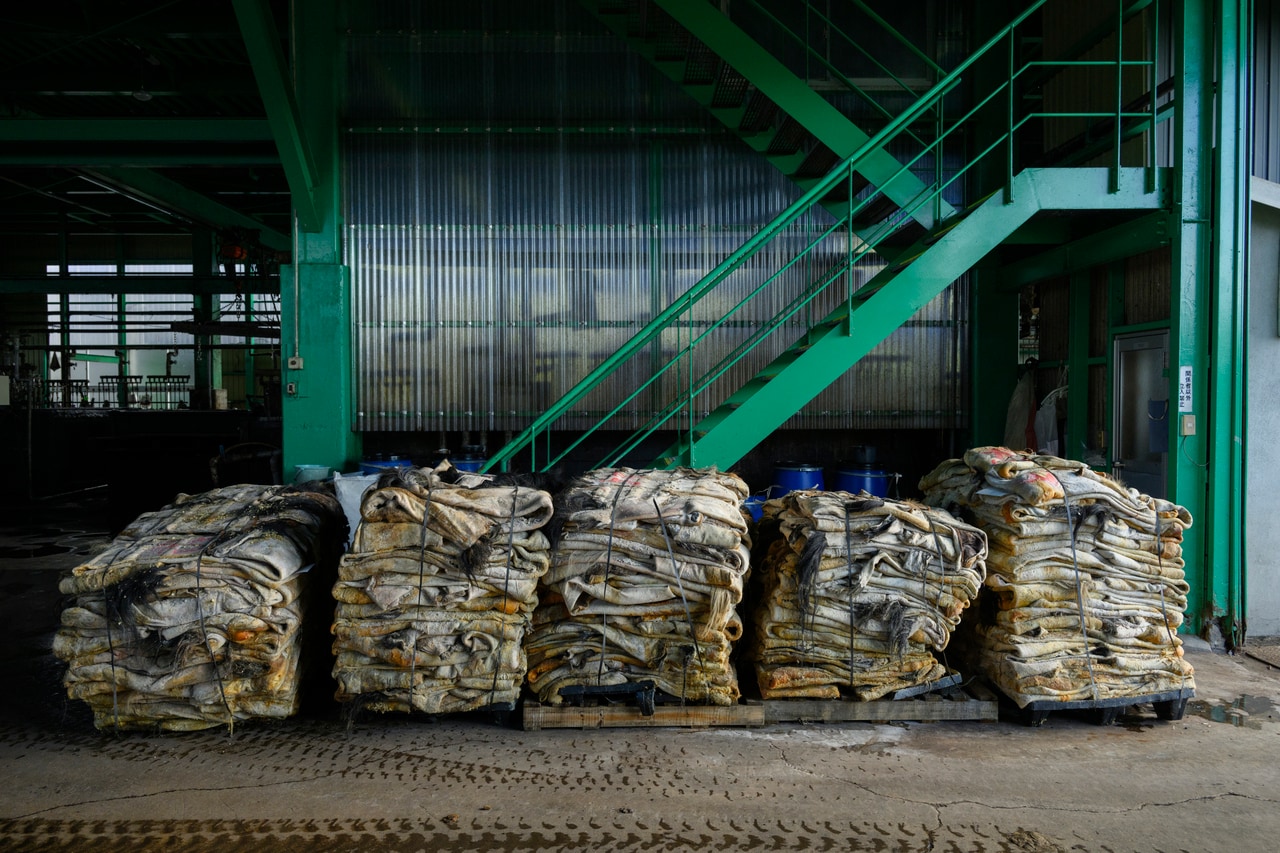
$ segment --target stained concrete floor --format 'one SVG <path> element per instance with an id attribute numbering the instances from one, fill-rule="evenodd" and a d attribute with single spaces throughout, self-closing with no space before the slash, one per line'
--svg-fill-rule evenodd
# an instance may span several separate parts
<path id="1" fill-rule="evenodd" d="M 5 697 L 0 702 L 0 850 L 261 851 L 593 850 L 1170 851 L 1275 851 L 1280 838 L 1280 671 L 1247 657 L 1216 654 L 1194 640 L 1187 653 L 1197 670 L 1198 695 L 1181 721 L 1159 722 L 1147 706 L 1133 709 L 1106 728 L 1071 713 L 1053 714 L 1041 728 L 1023 727 L 1013 715 L 998 722 L 774 725 L 755 730 L 520 730 L 484 719 L 432 720 L 369 716 L 348 729 L 336 709 L 321 703 L 294 720 L 185 734 L 99 734 L 82 706 L 64 700 L 49 647 L 61 604 L 55 588 L 59 573 L 105 542 L 101 498 L 69 506 L 38 506 L 8 513 L 0 534 L 0 669 Z"/>

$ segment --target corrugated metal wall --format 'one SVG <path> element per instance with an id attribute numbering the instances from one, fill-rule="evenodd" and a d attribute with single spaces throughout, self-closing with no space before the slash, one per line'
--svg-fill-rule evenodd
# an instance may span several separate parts
<path id="1" fill-rule="evenodd" d="M 1280 0 L 1255 0 L 1254 129 L 1253 176 L 1280 183 Z"/>
<path id="2" fill-rule="evenodd" d="M 350 36 L 348 129 L 344 137 L 346 250 L 355 289 L 357 430 L 518 429 L 525 425 L 799 195 L 797 188 L 707 116 L 679 90 L 607 33 L 405 33 L 364 32 Z M 837 427 L 946 427 L 962 425 L 966 301 L 962 287 L 937 299 L 787 425 Z M 733 308 L 740 296 L 791 260 L 800 240 L 831 221 L 824 212 L 800 223 L 646 353 L 626 366 L 616 382 L 585 399 L 567 428 L 583 426 L 653 374 L 656 365 Z M 723 358 L 848 249 L 845 237 L 831 236 L 816 259 L 788 270 L 749 308 L 735 313 L 696 356 L 695 375 Z M 784 330 L 699 397 L 694 410 L 709 411 L 833 306 L 827 297 L 797 315 Z M 688 383 L 684 367 L 633 403 L 610 426 L 632 428 Z M 869 278 L 878 267 L 864 263 L 856 277 Z"/>

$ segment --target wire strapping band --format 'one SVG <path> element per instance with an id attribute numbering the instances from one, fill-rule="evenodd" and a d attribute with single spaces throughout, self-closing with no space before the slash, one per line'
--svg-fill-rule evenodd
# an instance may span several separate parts
<path id="1" fill-rule="evenodd" d="M 672 562 L 672 569 L 682 601 L 691 638 L 702 672 L 707 673 L 706 665 L 696 635 L 696 630 L 687 598 L 685 592 L 666 523 L 656 497 L 654 497 L 653 502 L 665 541 L 667 550 Z"/>
<path id="2" fill-rule="evenodd" d="M 947 565 L 941 542 L 932 513 L 925 510 L 925 516 L 929 523 L 931 533 L 938 556 L 941 572 L 939 583 L 937 600 L 935 602 L 935 611 L 941 622 L 941 600 L 946 587 Z M 959 563 L 962 550 L 960 546 L 958 531 L 952 527 L 953 541 L 956 546 L 957 571 L 959 571 Z M 951 670 L 946 655 L 945 647 L 939 650 L 943 658 L 942 664 L 949 674 Z M 926 566 L 925 581 L 925 589 L 927 592 L 927 568 Z"/>
<path id="3" fill-rule="evenodd" d="M 1163 547 L 1161 540 L 1160 517 L 1158 508 L 1154 504 L 1153 498 L 1153 512 L 1155 519 L 1155 546 L 1159 576 L 1157 583 L 1160 597 L 1161 612 L 1172 649 L 1176 649 L 1179 645 L 1173 633 L 1168 614 L 1164 590 L 1165 585 L 1163 571 L 1162 553 Z M 1186 676 L 1185 667 L 1180 667 L 1180 692 L 1186 688 Z"/>
<path id="4" fill-rule="evenodd" d="M 853 549 L 850 522 L 850 505 L 846 502 L 843 515 L 845 538 L 848 602 L 849 680 L 850 687 L 854 687 L 854 661 L 855 657 L 854 640 L 855 621 L 854 606 L 854 582 Z M 816 613 L 813 618 L 816 623 Z"/>
<path id="5" fill-rule="evenodd" d="M 611 505 L 609 528 L 606 546 L 603 586 L 607 588 L 611 571 L 614 538 L 617 508 L 624 490 L 629 487 L 631 479 L 637 475 L 639 471 L 631 471 L 618 486 Z M 607 631 L 608 613 L 601 613 L 601 644 L 597 678 L 597 686 L 602 684 L 607 646 Z"/>
<path id="6" fill-rule="evenodd" d="M 423 519 L 420 531 L 420 547 L 418 573 L 417 604 L 419 608 L 423 607 L 423 589 L 425 569 L 425 553 L 432 495 L 432 490 L 428 481 L 423 511 Z M 407 700 L 408 710 L 413 711 L 414 682 L 416 675 L 417 643 L 418 630 L 409 627 L 408 632 L 413 641 L 410 650 L 410 663 Z"/>
<path id="7" fill-rule="evenodd" d="M 1038 461 L 1033 460 L 1036 465 L 1050 474 L 1062 489 L 1064 506 L 1066 510 L 1069 533 L 1069 541 L 1076 582 L 1076 593 L 1080 625 L 1084 643 L 1083 651 L 1090 679 L 1090 687 L 1095 701 L 1100 699 L 1089 647 L 1089 638 L 1086 619 L 1086 607 L 1081 579 L 1076 542 L 1077 538 L 1077 526 L 1073 518 L 1072 507 L 1067 495 L 1066 487 L 1056 473 Z M 1081 512 L 1081 523 L 1083 520 L 1083 512 Z"/>
<path id="8" fill-rule="evenodd" d="M 201 599 L 202 563 L 205 552 L 209 546 L 215 540 L 211 538 L 202 548 L 197 556 L 195 576 L 196 583 L 195 596 L 197 615 L 206 648 L 209 654 L 210 660 L 223 704 L 228 716 L 228 726 L 233 729 L 234 723 L 234 717 L 228 701 L 222 677 L 210 643 Z"/>
<path id="9" fill-rule="evenodd" d="M 509 523 L 507 550 L 503 591 L 505 598 L 504 605 L 511 600 L 509 585 L 514 549 L 514 531 L 519 490 L 519 486 L 513 486 L 511 512 Z M 498 637 L 498 660 L 494 667 L 494 673 L 489 705 L 495 705 L 497 684 L 502 663 L 502 639 Z"/>

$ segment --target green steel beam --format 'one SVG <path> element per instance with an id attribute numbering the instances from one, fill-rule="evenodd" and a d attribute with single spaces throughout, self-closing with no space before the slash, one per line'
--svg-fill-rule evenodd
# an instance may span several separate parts
<path id="1" fill-rule="evenodd" d="M 0 143 L 48 143 L 65 142 L 84 143 L 107 142 L 160 143 L 192 143 L 215 142 L 227 143 L 268 142 L 272 140 L 271 129 L 266 120 L 238 118 L 173 118 L 161 119 L 139 118 L 99 119 L 8 118 L 0 122 Z"/>
<path id="2" fill-rule="evenodd" d="M 1215 590 L 1215 537 L 1221 525 L 1211 518 L 1207 501 L 1209 436 L 1210 343 L 1212 278 L 1209 262 L 1213 231 L 1212 152 L 1209 141 L 1214 140 L 1212 42 L 1208 35 L 1213 32 L 1213 3 L 1208 0 L 1184 0 L 1175 7 L 1174 67 L 1176 112 L 1173 144 L 1178 181 L 1173 233 L 1170 332 L 1170 400 L 1179 400 L 1180 365 L 1193 368 L 1192 412 L 1204 423 L 1193 436 L 1171 436 L 1168 493 L 1170 499 L 1187 508 L 1196 522 L 1184 535 L 1183 552 L 1189 590 L 1187 629 L 1200 632 L 1225 604 Z M 1181 418 L 1173 418 L 1172 431 Z"/>
<path id="3" fill-rule="evenodd" d="M 709 3 L 680 0 L 656 0 L 657 4 L 830 149 L 841 159 L 849 157 L 870 138 L 830 103 Z M 858 171 L 900 207 L 907 208 L 926 192 L 926 187 L 910 171 L 902 171 L 901 163 L 882 149 L 863 161 Z M 921 205 L 911 216 L 928 229 L 935 224 L 933 205 Z M 939 218 L 946 219 L 956 211 L 943 201 Z"/>
<path id="4" fill-rule="evenodd" d="M 295 86 L 290 78 L 269 3 L 265 0 L 233 0 L 233 4 L 267 114 L 268 120 L 291 191 L 299 222 L 306 231 L 319 231 L 323 224 L 319 205 L 316 198 L 318 177 L 312 152 L 295 97 Z"/>
<path id="5" fill-rule="evenodd" d="M 912 315 L 1040 210 L 1106 210 L 1159 209 L 1165 204 L 1163 191 L 1146 192 L 1144 169 L 1122 169 L 1117 192 L 1110 193 L 1112 170 L 1103 168 L 1027 170 L 1015 177 L 1013 201 L 1006 204 L 1000 195 L 990 198 L 905 267 L 889 267 L 865 285 L 875 293 L 849 313 L 842 306 L 809 331 L 802 343 L 792 347 L 717 410 L 693 427 L 693 447 L 675 446 L 660 456 L 655 465 L 667 468 L 677 464 L 731 466 L 881 342 Z"/>
<path id="6" fill-rule="evenodd" d="M 1071 273 L 1079 269 L 1109 262 L 1168 245 L 1171 241 L 1169 215 L 1164 212 L 1156 212 L 1066 244 L 1025 259 L 1005 265 L 1002 271 L 1002 279 L 1009 287 L 1017 287 L 1051 277 Z"/>
<path id="7" fill-rule="evenodd" d="M 279 293 L 279 278 L 245 277 L 235 284 L 220 276 L 144 275 L 114 276 L 78 275 L 73 276 L 21 277 L 0 277 L 0 293 L 50 293 L 113 294 L 123 292 L 131 294 L 179 294 L 224 293 L 234 291 L 270 294 Z"/>
<path id="8" fill-rule="evenodd" d="M 287 250 L 291 244 L 287 235 L 268 227 L 258 220 L 192 190 L 173 180 L 146 169 L 119 167 L 101 167 L 82 170 L 83 174 L 95 182 L 168 212 L 173 212 L 214 228 L 240 227 L 258 231 L 261 242 L 270 249 Z"/>

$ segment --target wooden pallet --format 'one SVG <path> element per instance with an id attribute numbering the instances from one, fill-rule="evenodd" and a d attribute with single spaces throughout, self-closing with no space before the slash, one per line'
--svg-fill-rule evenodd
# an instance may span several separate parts
<path id="1" fill-rule="evenodd" d="M 895 722 L 918 721 L 993 721 L 998 719 L 998 697 L 982 685 L 972 684 L 962 689 L 955 688 L 945 693 L 931 693 L 900 699 L 883 699 L 874 701 L 791 699 L 749 700 L 747 704 L 763 708 L 766 723 L 795 722 Z"/>
<path id="2" fill-rule="evenodd" d="M 1143 704 L 1151 704 L 1158 720 L 1175 721 L 1182 719 L 1187 701 L 1195 695 L 1194 687 L 1171 691 L 1094 700 L 1058 700 L 1052 699 L 1034 700 L 1019 708 L 1018 714 L 1024 725 L 1031 727 L 1041 727 L 1051 713 L 1065 711 L 1086 711 L 1096 725 L 1111 726 L 1123 711 L 1132 706 Z"/>
<path id="3" fill-rule="evenodd" d="M 654 708 L 652 714 L 646 716 L 638 706 L 617 704 L 549 706 L 534 702 L 525 702 L 523 713 L 523 728 L 528 731 L 555 728 L 681 727 L 686 728 L 731 727 L 752 727 L 766 725 L 764 708 L 751 705 L 715 706 L 689 705 L 660 705 Z"/>

